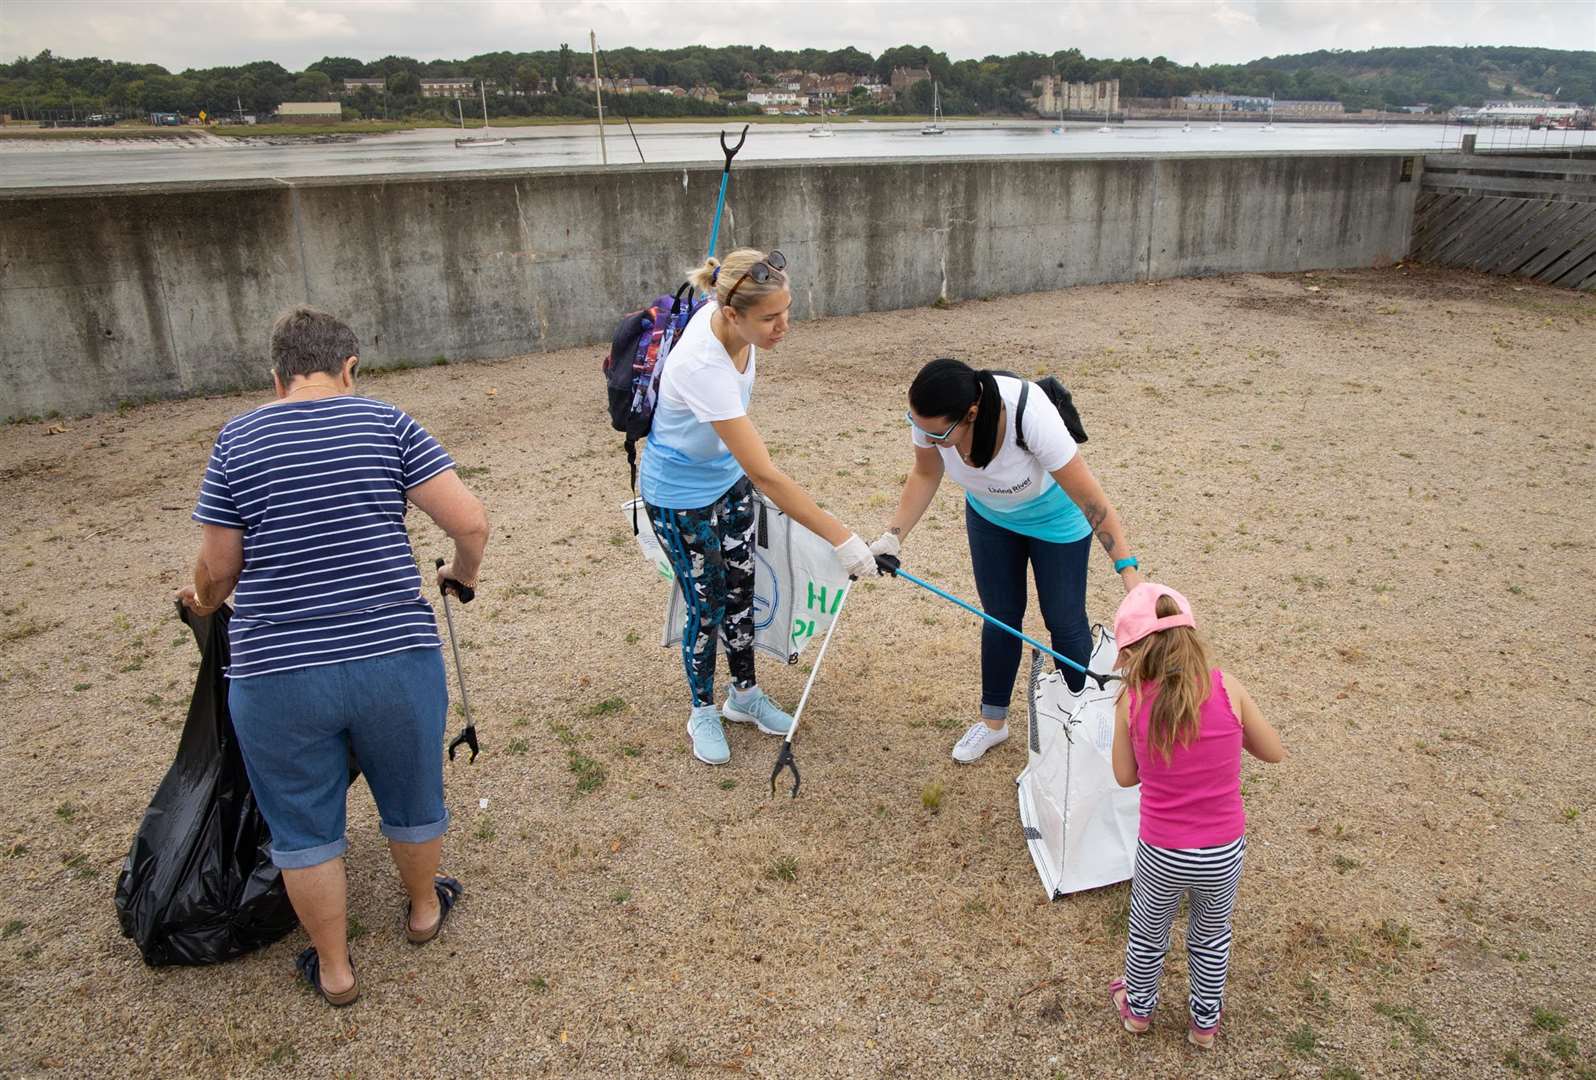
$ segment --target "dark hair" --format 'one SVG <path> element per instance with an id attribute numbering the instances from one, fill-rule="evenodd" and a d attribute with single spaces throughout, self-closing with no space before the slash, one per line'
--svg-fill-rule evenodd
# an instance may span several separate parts
<path id="1" fill-rule="evenodd" d="M 317 373 L 338 374 L 349 357 L 359 355 L 358 339 L 349 327 L 332 315 L 307 306 L 298 306 L 284 313 L 274 322 L 271 333 L 270 352 L 273 368 L 285 387 L 294 377 Z"/>
<path id="2" fill-rule="evenodd" d="M 909 388 L 910 407 L 921 416 L 942 418 L 951 423 L 962 419 L 972 404 L 979 402 L 973 433 L 970 461 L 975 468 L 985 468 L 996 453 L 997 427 L 1002 405 L 994 375 L 988 370 L 976 370 L 956 359 L 940 358 L 925 364 Z"/>

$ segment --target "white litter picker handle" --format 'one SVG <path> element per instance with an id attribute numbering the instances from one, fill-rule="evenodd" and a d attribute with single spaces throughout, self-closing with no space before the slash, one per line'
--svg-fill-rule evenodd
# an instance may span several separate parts
<path id="1" fill-rule="evenodd" d="M 831 639 L 837 628 L 850 591 L 855 579 L 850 578 L 839 599 L 830 625 L 827 630 L 794 714 L 792 724 L 784 740 L 771 775 L 771 792 L 774 796 L 777 777 L 784 767 L 792 771 L 794 778 L 791 794 L 795 799 L 802 781 L 792 753 L 792 742 L 798 728 L 802 714 L 829 646 Z"/>

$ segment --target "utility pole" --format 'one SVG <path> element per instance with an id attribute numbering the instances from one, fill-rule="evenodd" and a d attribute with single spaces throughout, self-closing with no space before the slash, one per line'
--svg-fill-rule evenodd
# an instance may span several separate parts
<path id="1" fill-rule="evenodd" d="M 596 50 L 596 33 L 590 29 L 590 46 L 592 54 L 595 89 L 598 113 L 599 139 L 601 151 L 601 163 L 607 166 L 607 148 L 605 142 L 602 97 L 602 85 L 599 75 L 599 69 Z"/>

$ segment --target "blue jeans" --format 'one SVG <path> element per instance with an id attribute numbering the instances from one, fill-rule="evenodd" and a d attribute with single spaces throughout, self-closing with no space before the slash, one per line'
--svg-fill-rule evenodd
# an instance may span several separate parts
<path id="1" fill-rule="evenodd" d="M 307 868 L 341 856 L 348 846 L 345 834 L 349 755 L 352 751 L 378 807 L 382 833 L 396 843 L 422 844 L 445 834 L 449 820 L 443 797 L 443 752 L 449 697 L 440 649 L 423 647 L 371 658 L 230 680 L 227 701 L 252 789 L 272 834 L 272 860 L 279 868 Z"/>
<path id="2" fill-rule="evenodd" d="M 1069 543 L 1055 543 L 1036 539 L 996 525 L 976 512 L 966 502 L 966 526 L 977 590 L 984 611 L 1015 629 L 1021 629 L 1028 596 L 1027 561 L 1034 571 L 1042 613 L 1053 650 L 1085 666 L 1090 658 L 1092 639 L 1084 603 L 1091 536 Z M 983 622 L 981 646 L 982 678 L 982 717 L 994 720 L 1006 719 L 1024 643 L 1015 636 Z M 1079 690 L 1084 682 L 1084 675 L 1058 663 L 1071 690 Z"/>

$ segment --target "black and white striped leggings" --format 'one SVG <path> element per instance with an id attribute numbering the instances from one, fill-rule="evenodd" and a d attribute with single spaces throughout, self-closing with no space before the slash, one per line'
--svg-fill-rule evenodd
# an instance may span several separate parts
<path id="1" fill-rule="evenodd" d="M 1187 939 L 1190 1018 L 1197 1027 L 1210 1030 L 1219 1022 L 1231 948 L 1231 918 L 1246 846 L 1244 837 L 1224 846 L 1189 849 L 1160 848 L 1138 841 L 1132 887 L 1124 977 L 1129 1007 L 1138 1017 L 1148 1017 L 1156 1007 L 1165 955 L 1168 951 L 1170 930 L 1181 896 L 1189 895 Z"/>

